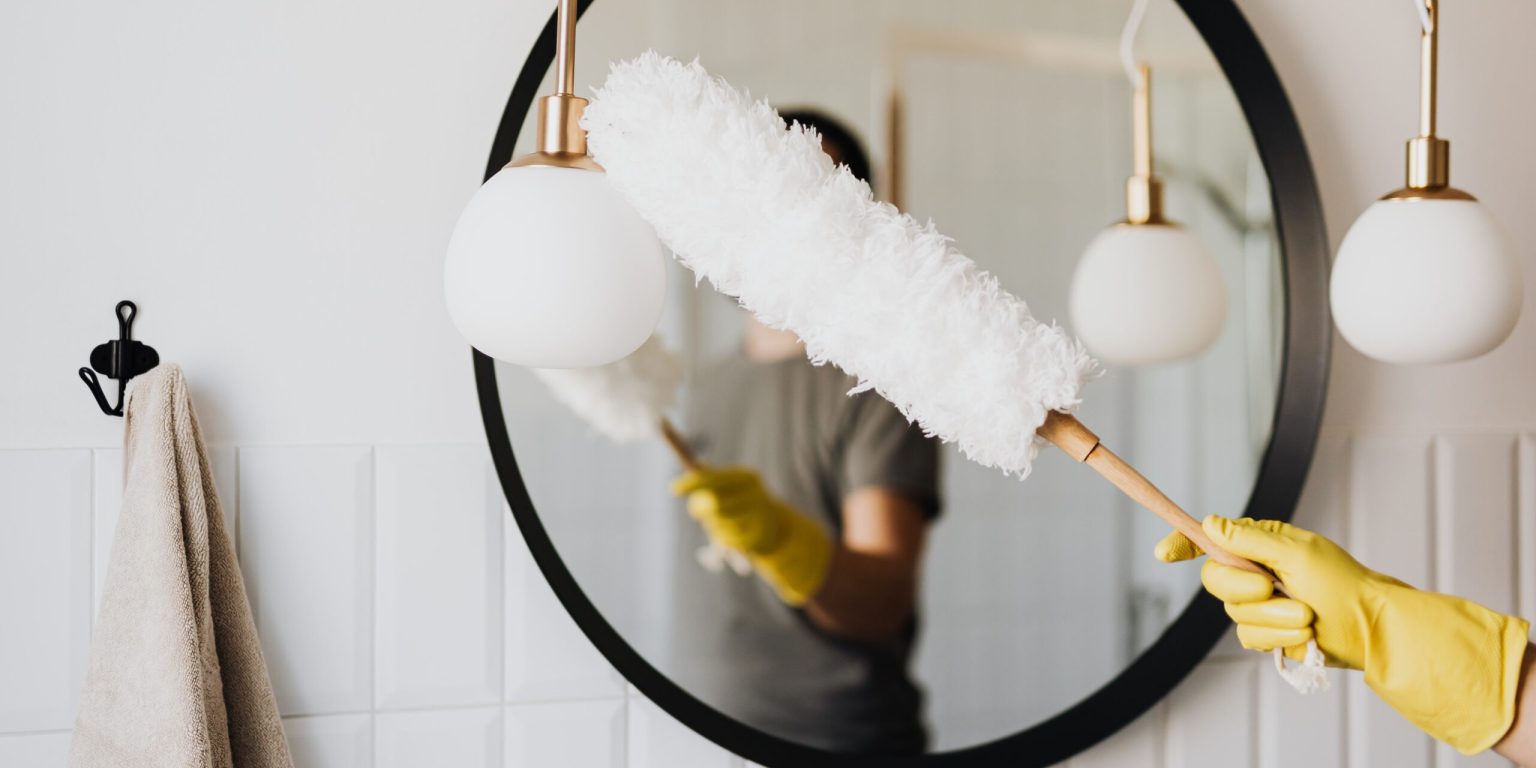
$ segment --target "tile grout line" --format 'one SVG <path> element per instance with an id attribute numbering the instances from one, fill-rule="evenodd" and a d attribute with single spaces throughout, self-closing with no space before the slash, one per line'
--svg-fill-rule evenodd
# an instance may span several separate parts
<path id="1" fill-rule="evenodd" d="M 368 591 L 369 595 L 368 640 L 368 678 L 367 683 L 370 711 L 377 712 L 380 708 L 377 682 L 379 661 L 378 656 L 378 636 L 379 630 L 378 615 L 379 585 L 378 539 L 378 466 L 377 445 L 368 445 L 368 470 L 369 474 L 367 510 L 369 578 Z M 377 730 L 375 726 L 375 742 L 377 738 Z"/>
<path id="2" fill-rule="evenodd" d="M 490 502 L 495 516 L 498 522 L 500 555 L 499 559 L 500 621 L 496 629 L 499 635 L 498 651 L 501 662 L 497 681 L 498 699 L 505 706 L 508 700 L 507 680 L 508 668 L 511 663 L 507 651 L 509 636 L 507 628 L 511 613 L 509 609 L 510 591 L 508 587 L 509 576 L 507 527 L 509 515 L 499 488 L 499 478 L 491 461 L 481 459 L 481 469 L 490 485 Z"/>
<path id="3" fill-rule="evenodd" d="M 620 768 L 630 768 L 632 701 L 627 689 L 622 698 L 621 723 Z"/>
<path id="4" fill-rule="evenodd" d="M 1516 502 L 1517 507 L 1516 516 L 1517 546 L 1516 569 L 1517 590 L 1516 595 L 1518 609 L 1524 618 L 1531 619 L 1536 618 L 1536 589 L 1531 586 L 1536 583 L 1536 502 L 1536 442 L 1532 435 L 1520 434 L 1517 441 Z"/>
<path id="5" fill-rule="evenodd" d="M 230 445 L 230 461 L 232 462 L 233 488 L 228 491 L 229 503 L 234 516 L 234 522 L 231 545 L 236 557 L 238 567 L 239 559 L 241 532 L 243 521 L 239 501 L 240 496 L 239 491 L 241 483 L 240 463 L 239 458 L 241 449 L 236 445 Z"/>
<path id="6" fill-rule="evenodd" d="M 496 634 L 496 657 L 500 663 L 495 667 L 496 677 L 495 686 L 500 716 L 501 731 L 497 746 L 500 757 L 499 765 L 505 768 L 509 760 L 508 742 L 511 731 L 510 710 L 506 701 L 506 684 L 507 668 L 506 639 L 507 609 L 506 539 L 500 506 L 494 502 L 499 495 L 494 492 L 496 475 L 492 466 L 483 459 L 480 464 L 480 471 L 488 485 L 488 502 L 491 508 L 491 513 L 497 521 L 495 535 L 491 537 L 498 551 L 495 585 L 499 599 L 495 602 L 498 610 L 497 621 L 488 629 Z"/>
<path id="7" fill-rule="evenodd" d="M 69 735 L 73 734 L 73 728 L 67 729 L 40 729 L 0 732 L 0 740 L 15 737 L 27 737 Z"/>
<path id="8" fill-rule="evenodd" d="M 293 714 L 281 714 L 283 720 L 298 720 L 337 717 L 350 717 L 374 715 L 403 715 L 486 710 L 520 706 L 515 704 L 509 705 L 501 705 L 494 702 L 488 703 L 472 703 L 441 705 L 433 705 L 396 709 L 363 709 L 297 713 Z M 592 699 L 567 702 L 543 702 L 539 704 L 583 703 L 587 701 L 602 701 L 607 699 Z"/>
<path id="9" fill-rule="evenodd" d="M 90 458 L 90 510 L 87 537 L 89 556 L 87 563 L 87 601 L 89 605 L 87 627 L 88 635 L 94 636 L 96 620 L 96 606 L 99 599 L 96 577 L 96 553 L 99 504 L 98 473 L 98 451 L 92 448 L 89 452 Z"/>

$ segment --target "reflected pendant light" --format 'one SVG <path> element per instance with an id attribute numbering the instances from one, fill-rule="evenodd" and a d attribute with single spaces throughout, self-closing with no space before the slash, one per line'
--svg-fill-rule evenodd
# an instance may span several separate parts
<path id="1" fill-rule="evenodd" d="M 1105 230 L 1092 241 L 1078 263 L 1070 289 L 1070 310 L 1074 332 L 1095 356 L 1109 364 L 1125 366 L 1151 365 L 1189 358 L 1206 350 L 1220 334 L 1226 315 L 1226 289 L 1216 263 L 1197 237 L 1162 216 L 1162 184 L 1152 171 L 1151 68 L 1144 65 L 1133 69 L 1135 86 L 1133 100 L 1134 171 L 1126 186 L 1127 213 L 1126 220 Z"/>
<path id="2" fill-rule="evenodd" d="M 1449 185 L 1449 142 L 1436 136 L 1436 91 L 1439 0 L 1414 0 L 1421 4 L 1421 95 L 1419 136 L 1407 142 L 1406 186 L 1374 203 L 1350 228 L 1337 254 L 1331 279 L 1332 315 L 1343 337 L 1360 352 L 1381 361 L 1398 364 L 1448 363 L 1480 356 L 1500 345 L 1513 330 L 1523 303 L 1523 282 L 1519 264 L 1513 257 L 1498 225 L 1474 196 Z"/>
<path id="3" fill-rule="evenodd" d="M 653 230 L 613 189 L 601 167 L 586 154 L 586 133 L 578 124 L 587 101 L 574 95 L 575 0 L 560 0 L 557 13 L 556 93 L 539 100 L 537 151 L 514 160 L 482 186 L 461 214 L 449 245 L 444 272 L 445 299 L 456 328 L 476 349 L 500 360 L 538 368 L 579 368 L 607 364 L 633 353 L 650 335 L 659 320 L 665 294 L 664 252 Z"/>

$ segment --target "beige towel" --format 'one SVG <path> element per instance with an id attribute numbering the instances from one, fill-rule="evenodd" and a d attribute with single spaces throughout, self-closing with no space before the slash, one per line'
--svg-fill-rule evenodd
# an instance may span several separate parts
<path id="1" fill-rule="evenodd" d="M 130 382 L 126 411 L 123 502 L 92 642 L 90 665 L 74 732 L 70 761 L 74 767 L 291 768 L 292 764 L 242 580 L 213 483 L 206 452 L 181 371 L 175 365 L 161 365 Z"/>

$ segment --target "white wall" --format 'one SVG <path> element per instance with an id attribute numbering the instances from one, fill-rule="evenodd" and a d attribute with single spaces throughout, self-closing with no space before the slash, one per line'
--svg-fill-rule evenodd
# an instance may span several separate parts
<path id="1" fill-rule="evenodd" d="M 126 296 L 142 303 L 141 336 L 187 369 L 224 474 L 221 489 L 238 517 L 240 546 L 297 751 L 309 765 L 510 765 L 728 766 L 736 762 L 678 729 L 624 686 L 577 640 L 511 538 L 503 550 L 486 545 L 506 523 L 486 473 L 467 355 L 450 330 L 435 288 L 441 250 L 457 209 L 474 189 L 505 94 L 545 10 L 538 2 L 191 4 L 20 0 L 0 10 L 0 329 L 0 733 L 0 765 L 60 765 L 89 630 L 93 581 L 111 521 L 119 421 L 99 415 L 73 372 L 112 330 L 111 304 Z M 1392 370 L 1339 350 L 1323 451 L 1303 518 L 1352 544 L 1368 563 L 1416 581 L 1536 614 L 1536 312 L 1529 312 L 1509 344 L 1481 361 L 1431 370 Z M 1414 127 L 1414 20 L 1403 1 L 1240 0 L 1276 62 L 1308 134 L 1335 243 L 1358 211 L 1400 181 L 1401 143 Z M 1226 648 L 1149 716 L 1073 765 L 1219 766 L 1443 766 L 1463 762 L 1412 733 L 1353 680 L 1322 700 L 1297 700 L 1253 659 Z M 1520 0 L 1489 0 L 1445 10 L 1442 131 L 1455 142 L 1455 180 L 1484 199 L 1511 234 L 1536 282 L 1536 150 L 1536 50 L 1524 45 L 1536 6 Z M 295 650 L 293 622 L 312 617 L 312 639 Z"/>

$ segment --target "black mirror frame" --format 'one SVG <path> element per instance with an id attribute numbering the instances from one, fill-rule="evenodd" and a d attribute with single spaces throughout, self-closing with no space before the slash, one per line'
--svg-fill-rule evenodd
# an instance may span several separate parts
<path id="1" fill-rule="evenodd" d="M 1135 720 L 1171 691 L 1202 660 L 1230 625 L 1218 602 L 1203 593 L 1197 594 L 1159 639 L 1110 682 L 1060 714 L 998 740 L 950 752 L 907 758 L 871 757 L 825 752 L 775 737 L 718 712 L 671 681 L 634 650 L 594 606 L 560 558 L 535 509 L 519 471 L 503 415 L 494 360 L 474 350 L 473 362 L 481 411 L 492 457 L 509 507 L 538 567 L 580 629 L 633 686 L 673 717 L 723 748 L 764 766 L 1050 766 L 1086 750 Z M 1231 0 L 1177 0 L 1204 39 L 1237 95 L 1270 183 L 1277 232 L 1282 251 L 1286 314 L 1282 369 L 1274 426 L 1245 515 L 1286 520 L 1292 515 L 1312 460 L 1327 387 L 1332 330 L 1328 306 L 1328 243 L 1314 172 L 1297 120 L 1275 70 L 1245 18 Z M 519 132 L 554 56 L 555 20 L 552 16 L 531 50 L 507 102 L 489 158 L 486 180 L 510 161 Z M 577 13 L 585 12 L 593 0 L 580 0 Z"/>

